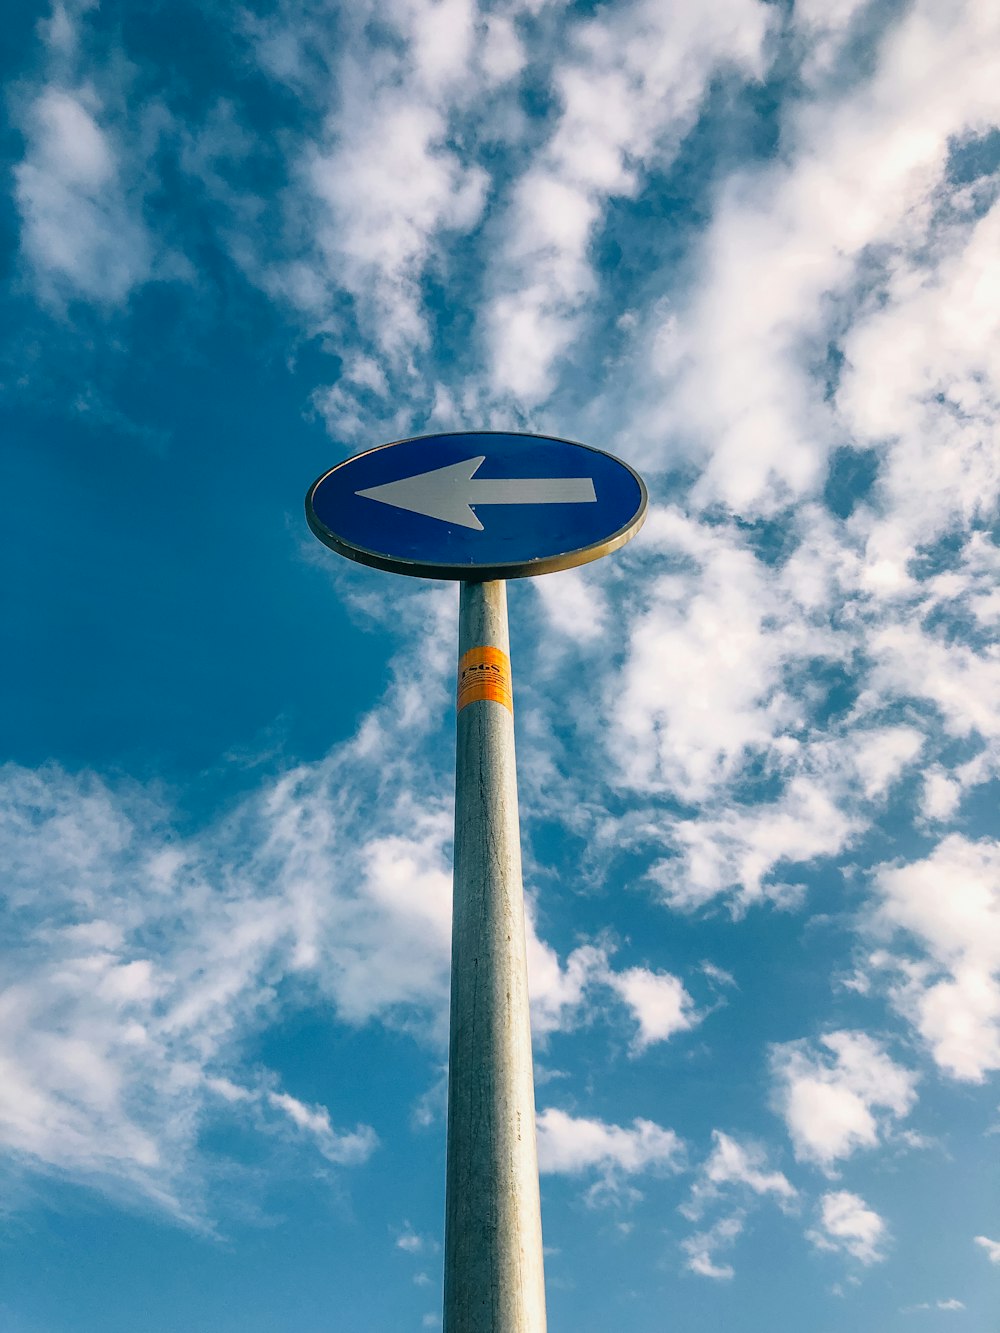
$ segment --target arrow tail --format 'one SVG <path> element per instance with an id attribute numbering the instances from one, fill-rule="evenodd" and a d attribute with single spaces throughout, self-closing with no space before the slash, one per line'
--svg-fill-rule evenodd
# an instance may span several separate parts
<path id="1" fill-rule="evenodd" d="M 576 503 L 596 503 L 596 494 L 592 478 L 588 477 L 577 478 L 516 479 L 487 479 L 473 478 L 468 487 L 468 500 L 469 504 L 506 505 Z"/>

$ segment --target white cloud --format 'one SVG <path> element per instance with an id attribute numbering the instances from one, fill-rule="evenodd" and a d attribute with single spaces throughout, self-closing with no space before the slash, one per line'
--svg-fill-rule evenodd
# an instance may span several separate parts
<path id="1" fill-rule="evenodd" d="M 942 177 L 953 142 L 998 122 L 1000 107 L 995 61 L 998 19 L 989 6 L 923 0 L 885 31 L 870 82 L 846 88 L 834 82 L 796 103 L 783 126 L 782 160 L 727 183 L 705 237 L 701 269 L 690 298 L 676 309 L 667 355 L 654 330 L 642 329 L 642 341 L 653 347 L 652 378 L 661 382 L 659 412 L 646 400 L 632 430 L 654 450 L 667 430 L 702 448 L 709 459 L 696 493 L 702 502 L 719 501 L 737 510 L 770 512 L 821 487 L 829 452 L 848 432 L 883 443 L 887 435 L 903 439 L 898 453 L 890 452 L 889 472 L 917 498 L 924 456 L 942 480 L 943 498 L 919 495 L 919 508 L 947 509 L 958 492 L 971 497 L 977 483 L 996 483 L 986 438 L 960 440 L 960 427 L 949 431 L 942 451 L 931 428 L 909 432 L 906 411 L 938 387 L 927 374 L 936 336 L 911 282 L 891 292 L 885 319 L 873 301 L 871 341 L 848 334 L 849 371 L 833 405 L 818 365 L 872 283 L 871 265 L 886 254 L 892 275 L 895 255 L 928 253 L 927 230 L 947 189 Z M 942 374 L 949 383 L 974 379 L 977 367 L 995 356 L 988 330 L 996 316 L 988 285 L 975 286 L 976 258 L 970 257 L 967 282 L 952 283 L 947 260 L 942 265 L 939 308 L 945 313 Z M 896 408 L 866 431 L 856 413 L 855 372 L 869 393 Z M 943 258 L 932 240 L 931 263 Z"/>
<path id="2" fill-rule="evenodd" d="M 549 623 L 559 633 L 577 641 L 590 642 L 606 633 L 607 607 L 601 587 L 594 578 L 588 578 L 588 572 L 574 569 L 530 581 L 533 590 L 541 601 Z"/>
<path id="3" fill-rule="evenodd" d="M 419 1253 L 429 1246 L 427 1239 L 414 1231 L 409 1222 L 405 1222 L 403 1231 L 396 1237 L 396 1247 L 408 1253 Z"/>
<path id="4" fill-rule="evenodd" d="M 353 294 L 363 313 L 365 332 L 393 359 L 403 358 L 427 339 L 420 282 L 435 236 L 441 231 L 469 229 L 477 220 L 483 204 L 486 179 L 484 171 L 462 160 L 445 146 L 447 121 L 435 106 L 402 93 L 392 96 L 387 88 L 381 100 L 356 105 L 349 136 L 332 127 L 333 148 L 316 152 L 307 166 L 307 181 L 321 207 L 316 216 L 316 241 L 332 276 Z"/>
<path id="5" fill-rule="evenodd" d="M 634 1048 L 638 1053 L 657 1042 L 669 1040 L 675 1033 L 689 1029 L 699 1021 L 699 1017 L 694 1011 L 694 1002 L 679 978 L 670 974 L 636 967 L 608 975 L 608 983 L 633 1012 L 639 1028 L 634 1041 Z"/>
<path id="6" fill-rule="evenodd" d="M 901 773 L 917 759 L 924 742 L 922 735 L 913 727 L 897 726 L 855 732 L 856 743 L 853 758 L 865 798 L 870 800 L 884 794 L 894 783 Z"/>
<path id="7" fill-rule="evenodd" d="M 565 40 L 570 53 L 554 70 L 552 81 L 561 106 L 553 133 L 518 182 L 498 233 L 506 241 L 493 275 L 494 292 L 484 318 L 494 391 L 530 405 L 543 399 L 554 386 L 554 362 L 564 353 L 580 327 L 581 314 L 598 287 L 588 252 L 609 198 L 635 194 L 642 167 L 669 160 L 692 123 L 713 73 L 729 65 L 753 76 L 762 70 L 762 46 L 770 18 L 767 8 L 753 0 L 729 0 L 696 17 L 683 7 L 665 7 L 650 0 L 634 0 L 574 26 Z"/>
<path id="8" fill-rule="evenodd" d="M 731 810 L 676 824 L 672 834 L 684 858 L 657 863 L 651 873 L 670 905 L 685 910 L 695 909 L 730 887 L 741 890 L 734 900 L 734 910 L 742 910 L 748 903 L 766 897 L 783 903 L 798 897 L 797 888 L 780 882 L 763 886 L 764 877 L 782 862 L 806 862 L 838 853 L 848 842 L 857 825 L 837 807 L 817 780 L 802 776 L 793 778 L 779 801 L 759 806 L 735 807 Z"/>
<path id="9" fill-rule="evenodd" d="M 377 1137 L 370 1127 L 362 1126 L 352 1133 L 338 1133 L 332 1127 L 328 1108 L 321 1106 L 309 1106 L 287 1093 L 277 1093 L 272 1091 L 267 1093 L 267 1101 L 271 1106 L 284 1112 L 295 1126 L 311 1135 L 325 1157 L 336 1164 L 357 1164 L 365 1162 L 377 1146 Z"/>
<path id="10" fill-rule="evenodd" d="M 681 1246 L 687 1257 L 686 1267 L 698 1275 L 718 1280 L 730 1280 L 734 1275 L 734 1268 L 729 1264 L 718 1264 L 715 1258 L 716 1252 L 721 1248 L 727 1248 L 732 1245 L 743 1230 L 743 1217 L 737 1214 L 719 1220 L 708 1230 L 694 1235 L 684 1240 Z"/>
<path id="11" fill-rule="evenodd" d="M 818 1225 L 806 1234 L 817 1248 L 846 1253 L 866 1266 L 883 1261 L 885 1257 L 883 1248 L 887 1239 L 887 1229 L 884 1219 L 866 1205 L 863 1199 L 848 1191 L 827 1192 L 820 1201 L 820 1217 Z"/>
<path id="12" fill-rule="evenodd" d="M 767 1157 L 765 1149 L 760 1144 L 740 1142 L 719 1130 L 712 1130 L 713 1145 L 712 1152 L 702 1165 L 697 1179 L 692 1188 L 690 1200 L 680 1211 L 695 1221 L 701 1216 L 707 1205 L 719 1198 L 725 1188 L 734 1187 L 760 1197 L 771 1197 L 783 1207 L 791 1203 L 797 1198 L 797 1192 L 782 1172 L 767 1170 Z"/>
<path id="13" fill-rule="evenodd" d="M 711 981 L 720 986 L 738 988 L 735 977 L 728 971 L 706 960 L 701 965 L 701 971 Z"/>
<path id="14" fill-rule="evenodd" d="M 925 774 L 921 806 L 924 817 L 929 820 L 946 821 L 953 816 L 960 802 L 962 793 L 961 784 L 948 776 L 942 768 L 935 766 Z"/>
<path id="15" fill-rule="evenodd" d="M 733 1277 L 732 1265 L 716 1263 L 715 1254 L 718 1249 L 729 1245 L 744 1228 L 748 1211 L 768 1198 L 786 1212 L 797 1208 L 798 1193 L 782 1172 L 769 1169 L 766 1150 L 761 1144 L 745 1140 L 741 1142 L 719 1130 L 712 1130 L 712 1151 L 700 1166 L 687 1200 L 678 1210 L 692 1222 L 699 1222 L 707 1211 L 721 1207 L 726 1211 L 711 1226 L 681 1242 L 687 1257 L 687 1267 L 700 1275 L 723 1280 Z M 740 1205 L 738 1211 L 732 1212 L 734 1202 Z"/>
<path id="16" fill-rule="evenodd" d="M 603 706 L 612 723 L 608 740 L 623 788 L 655 798 L 671 796 L 696 812 L 663 816 L 664 838 L 675 855 L 654 865 L 651 873 L 671 905 L 688 911 L 726 892 L 738 911 L 757 898 L 793 900 L 798 889 L 775 875 L 783 863 L 809 862 L 841 853 L 873 820 L 876 807 L 925 753 L 927 737 L 911 725 L 886 725 L 877 715 L 887 696 L 877 690 L 834 728 L 822 716 L 823 695 L 814 680 L 818 661 L 836 671 L 865 645 L 866 624 L 860 616 L 842 617 L 834 609 L 857 577 L 856 564 L 812 509 L 801 520 L 801 545 L 784 565 L 771 566 L 756 557 L 745 534 L 732 525 L 704 525 L 675 509 L 652 508 L 643 541 L 662 557 L 669 571 L 647 580 L 632 616 L 626 659 L 620 674 L 610 674 Z"/>
<path id="17" fill-rule="evenodd" d="M 426 363 L 433 322 L 425 305 L 424 284 L 429 272 L 448 268 L 455 241 L 479 224 L 490 183 L 476 146 L 475 128 L 482 101 L 515 79 L 523 61 L 516 31 L 509 16 L 497 15 L 480 24 L 474 0 L 401 0 L 387 5 L 358 4 L 342 14 L 337 36 L 305 6 L 291 2 L 266 19 L 248 17 L 245 23 L 259 63 L 272 76 L 290 84 L 322 127 L 299 139 L 287 165 L 290 181 L 283 198 L 285 245 L 271 250 L 266 236 L 237 237 L 233 249 L 239 265 L 266 290 L 294 306 L 312 329 L 365 348 L 378 373 L 360 378 L 348 367 L 337 383 L 318 389 L 314 399 L 332 434 L 341 439 L 367 438 L 374 426 L 388 435 L 409 431 L 414 411 L 435 401 L 434 371 Z"/>
<path id="18" fill-rule="evenodd" d="M 868 0 L 799 0 L 794 9 L 792 17 L 797 33 L 806 39 L 807 45 L 802 70 L 805 79 L 814 81 L 828 75 L 842 49 L 854 20 L 868 8 Z"/>
<path id="19" fill-rule="evenodd" d="M 586 944 L 575 948 L 562 964 L 555 950 L 538 937 L 530 904 L 526 921 L 528 974 L 534 1036 L 543 1040 L 553 1031 L 570 1029 L 580 1021 L 582 1015 L 591 1011 L 596 995 L 610 990 L 629 1010 L 638 1029 L 631 1045 L 637 1055 L 656 1042 L 665 1041 L 702 1021 L 692 999 L 680 979 L 669 973 L 637 967 L 616 971 L 610 964 L 607 948 Z"/>
<path id="20" fill-rule="evenodd" d="M 26 115 L 26 158 L 15 168 L 15 194 L 22 221 L 22 249 L 34 271 L 41 291 L 48 296 L 77 295 L 114 305 L 123 301 L 134 287 L 150 276 L 153 249 L 142 220 L 140 203 L 129 186 L 121 153 L 110 132 L 99 124 L 103 108 L 93 88 L 66 89 L 50 85 L 36 99 Z"/>
<path id="21" fill-rule="evenodd" d="M 533 1033 L 543 1038 L 549 1033 L 572 1026 L 584 1003 L 590 987 L 601 982 L 608 972 L 607 951 L 588 945 L 583 945 L 572 951 L 562 965 L 555 950 L 538 937 L 530 909 L 526 920 L 527 940 L 527 959 Z"/>
<path id="22" fill-rule="evenodd" d="M 525 50 L 511 18 L 500 13 L 483 17 L 485 32 L 480 58 L 483 71 L 491 83 L 502 84 L 519 74 L 525 63 Z"/>
<path id="23" fill-rule="evenodd" d="M 75 57 L 80 39 L 80 18 L 88 11 L 96 7 L 98 0 L 67 0 L 64 4 L 57 1 L 53 4 L 50 17 L 39 21 L 36 30 L 52 56 L 65 59 Z"/>
<path id="24" fill-rule="evenodd" d="M 912 697 L 929 700 L 939 711 L 944 727 L 953 736 L 964 737 L 976 734 L 995 740 L 1000 739 L 1000 655 L 994 644 L 981 652 L 963 643 L 948 643 L 943 638 L 923 631 L 919 625 L 895 624 L 873 632 L 869 644 L 874 661 L 870 679 L 871 688 L 892 697 Z"/>
<path id="25" fill-rule="evenodd" d="M 627 785 L 669 791 L 690 802 L 700 802 L 737 774 L 749 750 L 764 747 L 795 710 L 782 687 L 783 665 L 790 654 L 807 649 L 805 635 L 788 617 L 776 586 L 743 540 L 726 528 L 707 528 L 674 509 L 652 509 L 642 539 L 682 568 L 654 579 L 644 591 L 642 611 L 631 619 L 628 656 L 623 675 L 615 683 L 613 747 Z M 808 651 L 822 650 L 815 640 Z"/>
<path id="26" fill-rule="evenodd" d="M 270 994 L 264 974 L 278 928 L 277 913 L 263 903 L 238 905 L 231 885 L 217 884 L 218 902 L 213 904 L 204 883 L 142 837 L 142 803 L 127 816 L 97 781 L 73 781 L 54 770 L 41 777 L 7 769 L 0 806 L 3 845 L 9 852 L 20 949 L 0 998 L 4 1032 L 0 1038 L 0 1144 L 20 1159 L 120 1192 L 134 1194 L 191 1222 L 202 1217 L 201 1176 L 192 1168 L 198 1133 L 216 1098 L 234 1111 L 272 1109 L 310 1138 L 329 1161 L 363 1163 L 377 1144 L 370 1127 L 337 1132 L 325 1107 L 310 1107 L 284 1091 L 247 1089 L 217 1073 L 233 1056 L 234 1028 L 251 1021 Z M 158 939 L 154 958 L 137 953 L 146 935 Z"/>
<path id="27" fill-rule="evenodd" d="M 892 990 L 896 1003 L 927 1043 L 937 1064 L 954 1078 L 978 1082 L 1000 1066 L 1000 845 L 989 841 L 973 842 L 956 833 L 944 838 L 925 859 L 907 864 L 878 866 L 873 874 L 880 897 L 878 921 L 905 934 L 923 949 L 927 962 L 916 965 L 886 957 L 882 963 L 891 969 L 897 962 L 902 977 Z"/>
<path id="28" fill-rule="evenodd" d="M 1000 239 L 1000 206 L 977 218 L 972 198 L 957 196 L 952 215 L 933 237 L 934 253 L 928 262 L 925 236 L 918 236 L 914 255 L 905 254 L 892 268 L 884 298 L 853 325 L 843 348 L 849 365 L 836 398 L 853 437 L 865 444 L 891 440 L 879 480 L 880 497 L 889 514 L 879 537 L 888 558 L 904 561 L 916 545 L 928 543 L 953 524 L 989 514 L 1000 490 L 1000 466 L 992 442 L 1000 399 L 1000 288 L 994 258 Z M 1000 98 L 993 97 L 992 117 L 1000 122 Z"/>
<path id="29" fill-rule="evenodd" d="M 608 1124 L 598 1119 L 572 1116 L 556 1108 L 548 1108 L 536 1117 L 539 1168 L 542 1173 L 576 1175 L 595 1171 L 601 1179 L 589 1195 L 593 1201 L 605 1194 L 619 1195 L 621 1179 L 650 1171 L 675 1171 L 680 1168 L 684 1145 L 673 1130 L 664 1128 L 646 1119 L 636 1118 L 630 1127 Z"/>
<path id="30" fill-rule="evenodd" d="M 973 1241 L 985 1251 L 989 1260 L 993 1264 L 1000 1265 L 1000 1241 L 996 1241 L 984 1236 L 976 1236 Z"/>
<path id="31" fill-rule="evenodd" d="M 841 853 L 874 818 L 873 803 L 884 798 L 907 768 L 912 766 L 922 750 L 923 738 L 910 727 L 858 728 L 835 740 L 817 738 L 804 743 L 790 737 L 777 737 L 771 753 L 775 777 L 786 774 L 778 799 L 745 803 L 717 798 L 697 817 L 672 822 L 671 838 L 680 856 L 653 864 L 650 876 L 659 884 L 671 906 L 690 911 L 723 892 L 735 890 L 731 899 L 733 911 L 744 910 L 749 903 L 766 898 L 779 902 L 795 901 L 798 885 L 773 877 L 783 863 L 807 862 Z"/>
<path id="32" fill-rule="evenodd" d="M 835 1164 L 860 1148 L 876 1146 L 892 1120 L 906 1116 L 916 1099 L 916 1075 L 893 1062 L 879 1042 L 861 1032 L 837 1031 L 820 1037 L 821 1052 L 802 1040 L 772 1047 L 772 1069 L 776 1081 L 775 1092 L 776 1106 L 785 1121 L 798 1159 L 813 1162 L 832 1175 Z"/>

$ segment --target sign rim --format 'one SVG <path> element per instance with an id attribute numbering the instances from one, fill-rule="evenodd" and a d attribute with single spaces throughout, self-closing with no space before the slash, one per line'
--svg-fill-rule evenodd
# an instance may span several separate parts
<path id="1" fill-rule="evenodd" d="M 576 441 L 550 435 L 500 430 L 465 430 L 431 433 L 393 441 L 372 447 L 339 462 L 316 479 L 309 488 L 305 501 L 306 520 L 311 531 L 328 548 L 357 563 L 402 575 L 452 581 L 475 582 L 533 576 L 581 566 L 619 549 L 639 531 L 647 516 L 648 492 L 642 477 L 628 463 L 607 451 Z M 631 519 L 608 537 L 571 551 L 529 560 L 477 565 L 461 565 L 450 562 L 415 561 L 374 551 L 339 536 L 325 526 L 315 513 L 312 499 L 320 485 L 333 473 L 363 457 L 402 444 L 440 438 L 456 438 L 469 436 L 511 436 L 526 440 L 541 440 L 570 445 L 611 459 L 629 472 L 640 488 L 640 502 Z"/>

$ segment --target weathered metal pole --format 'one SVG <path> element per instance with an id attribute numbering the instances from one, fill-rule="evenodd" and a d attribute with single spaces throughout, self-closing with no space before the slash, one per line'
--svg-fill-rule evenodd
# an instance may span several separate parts
<path id="1" fill-rule="evenodd" d="M 542 1244 L 511 685 L 505 583 L 462 583 L 460 606 L 454 882 L 443 1333 L 544 1333 L 546 1326 Z"/>

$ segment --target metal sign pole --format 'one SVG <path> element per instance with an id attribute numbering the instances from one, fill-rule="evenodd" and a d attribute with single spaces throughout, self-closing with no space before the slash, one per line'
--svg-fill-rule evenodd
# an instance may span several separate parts
<path id="1" fill-rule="evenodd" d="M 444 1333 L 544 1333 L 546 1323 L 532 1067 L 505 579 L 534 576 L 583 565 L 620 548 L 641 528 L 649 501 L 643 480 L 626 463 L 598 449 L 554 437 L 485 431 L 463 431 L 398 440 L 343 460 L 314 481 L 306 497 L 306 521 L 319 540 L 348 559 L 401 575 L 461 581 L 453 938 L 446 1203 Z"/>
<path id="2" fill-rule="evenodd" d="M 454 887 L 444 1275 L 444 1333 L 544 1333 L 546 1326 L 542 1244 L 509 649 L 505 582 L 462 582 L 460 603 Z"/>

